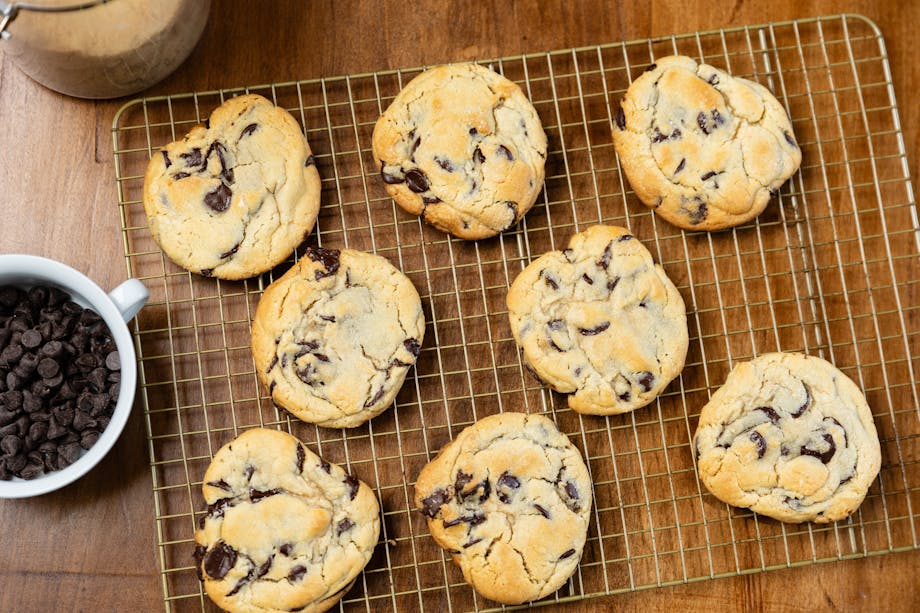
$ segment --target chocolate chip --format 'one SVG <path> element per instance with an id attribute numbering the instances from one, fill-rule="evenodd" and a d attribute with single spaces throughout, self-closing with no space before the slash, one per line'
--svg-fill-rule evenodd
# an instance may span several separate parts
<path id="1" fill-rule="evenodd" d="M 34 349 L 40 345 L 43 341 L 42 336 L 36 329 L 30 329 L 23 332 L 19 340 L 26 349 Z"/>
<path id="2" fill-rule="evenodd" d="M 418 169 L 413 169 L 405 173 L 405 181 L 410 190 L 416 193 L 421 193 L 427 191 L 429 188 L 429 181 L 423 172 Z"/>
<path id="3" fill-rule="evenodd" d="M 615 288 L 619 282 L 620 278 L 618 277 L 613 278 L 615 279 L 608 280 L 606 286 L 608 290 L 608 291 L 612 292 Z"/>
<path id="4" fill-rule="evenodd" d="M 622 131 L 626 129 L 626 122 L 625 113 L 620 105 L 615 112 L 615 123 L 618 129 Z"/>
<path id="5" fill-rule="evenodd" d="M 610 322 L 605 322 L 593 328 L 578 328 L 579 333 L 585 336 L 593 336 L 602 333 L 610 327 Z"/>
<path id="6" fill-rule="evenodd" d="M 328 474 L 331 474 L 331 466 L 327 461 L 323 460 L 320 461 L 320 466 L 322 470 Z"/>
<path id="7" fill-rule="evenodd" d="M 514 161 L 514 156 L 510 150 L 504 145 L 499 145 L 496 151 L 499 154 L 504 157 L 509 161 Z"/>
<path id="8" fill-rule="evenodd" d="M 634 237 L 633 235 L 629 234 L 624 234 L 617 238 L 617 242 L 625 242 L 633 239 Z"/>
<path id="9" fill-rule="evenodd" d="M 594 281 L 587 273 L 584 273 L 581 278 L 589 285 L 593 285 Z"/>
<path id="10" fill-rule="evenodd" d="M 570 549 L 560 555 L 559 560 L 562 560 L 570 557 L 576 553 L 576 549 Z"/>
<path id="11" fill-rule="evenodd" d="M 784 130 L 783 129 L 783 134 L 786 141 L 792 146 L 797 147 L 797 143 L 793 137 L 788 131 Z"/>
<path id="12" fill-rule="evenodd" d="M 222 541 L 206 553 L 204 559 L 204 570 L 208 577 L 219 580 L 226 576 L 236 563 L 237 557 L 237 551 Z"/>
<path id="13" fill-rule="evenodd" d="M 421 500 L 422 508 L 421 510 L 423 514 L 430 518 L 435 518 L 441 508 L 449 499 L 449 495 L 447 491 L 443 489 L 437 489 L 430 495 Z"/>
<path id="14" fill-rule="evenodd" d="M 413 338 L 407 338 L 403 343 L 405 348 L 413 357 L 418 358 L 420 354 L 421 348 L 421 344 L 417 339 Z"/>
<path id="15" fill-rule="evenodd" d="M 338 271 L 340 264 L 340 251 L 337 249 L 327 249 L 319 247 L 311 247 L 307 247 L 306 254 L 311 260 L 322 264 L 325 270 L 317 270 L 315 273 L 316 280 L 333 275 Z"/>
<path id="16" fill-rule="evenodd" d="M 303 565 L 297 565 L 292 568 L 287 577 L 288 581 L 292 583 L 301 581 L 306 574 L 307 570 Z"/>
<path id="17" fill-rule="evenodd" d="M 381 386 L 375 393 L 375 394 L 364 403 L 364 408 L 368 408 L 372 407 L 384 396 L 384 390 Z"/>
<path id="18" fill-rule="evenodd" d="M 206 483 L 206 485 L 218 488 L 228 492 L 232 490 L 232 488 L 224 479 L 220 479 L 216 481 L 210 481 Z"/>
<path id="19" fill-rule="evenodd" d="M 249 124 L 241 131 L 240 138 L 250 135 L 258 129 L 259 125 L 256 123 Z"/>
<path id="20" fill-rule="evenodd" d="M 344 518 L 338 522 L 336 529 L 337 536 L 341 536 L 340 535 L 354 527 L 355 524 L 348 518 Z"/>
<path id="21" fill-rule="evenodd" d="M 455 168 L 453 164 L 449 160 L 435 156 L 434 160 L 439 167 L 448 172 L 454 172 Z"/>
<path id="22" fill-rule="evenodd" d="M 805 400 L 801 406 L 794 412 L 790 414 L 794 418 L 798 418 L 802 416 L 811 405 L 813 398 L 809 386 L 803 382 L 803 387 L 805 391 Z"/>
<path id="23" fill-rule="evenodd" d="M 701 176 L 701 180 L 704 181 L 716 176 L 718 173 L 714 171 L 709 171 Z"/>
<path id="24" fill-rule="evenodd" d="M 596 261 L 596 265 L 600 268 L 605 270 L 608 268 L 612 255 L 612 250 L 613 240 L 606 245 L 606 246 L 599 260 Z"/>
<path id="25" fill-rule="evenodd" d="M 774 409 L 770 407 L 765 406 L 763 407 L 759 407 L 753 410 L 763 412 L 775 426 L 780 420 L 780 416 Z"/>
<path id="26" fill-rule="evenodd" d="M 473 156 L 473 160 L 478 163 L 481 164 L 485 163 L 486 159 L 484 154 L 478 146 L 474 151 Z"/>
<path id="27" fill-rule="evenodd" d="M 167 168 L 171 167 L 172 162 L 169 157 L 167 151 L 161 149 L 161 153 L 164 160 L 165 166 Z"/>
<path id="28" fill-rule="evenodd" d="M 226 259 L 237 253 L 240 247 L 239 243 L 233 247 L 229 250 L 224 252 L 219 255 L 220 259 Z"/>
<path id="29" fill-rule="evenodd" d="M 273 496 L 282 493 L 282 490 L 274 488 L 267 490 L 257 490 L 250 487 L 249 496 L 251 502 L 255 502 L 259 501 L 264 498 Z"/>
<path id="30" fill-rule="evenodd" d="M 638 383 L 641 388 L 643 392 L 649 392 L 652 388 L 653 383 L 655 378 L 653 374 L 649 371 L 643 371 L 638 379 Z"/>
<path id="31" fill-rule="evenodd" d="M 828 446 L 827 450 L 822 452 L 805 446 L 801 448 L 800 453 L 802 455 L 810 456 L 818 458 L 823 464 L 828 464 L 835 454 L 836 452 L 836 445 L 832 436 L 828 433 L 823 433 L 822 438 Z"/>
<path id="32" fill-rule="evenodd" d="M 547 285 L 548 285 L 554 290 L 558 290 L 559 286 L 557 282 L 548 275 L 544 269 L 540 274 L 544 279 Z"/>
<path id="33" fill-rule="evenodd" d="M 719 79 L 717 74 L 712 74 L 707 81 L 710 85 L 715 85 L 719 83 Z"/>
<path id="34" fill-rule="evenodd" d="M 344 482 L 349 490 L 349 496 L 350 500 L 354 500 L 356 496 L 359 489 L 359 482 L 356 478 L 351 475 L 346 475 Z"/>
<path id="35" fill-rule="evenodd" d="M 579 500 L 579 495 L 577 489 L 575 485 L 572 481 L 567 481 L 564 487 L 566 494 L 573 500 Z"/>
<path id="36" fill-rule="evenodd" d="M 756 431 L 752 431 L 749 436 L 750 440 L 755 443 L 757 452 L 758 459 L 763 457 L 767 449 L 767 444 L 765 439 L 760 433 Z"/>
<path id="37" fill-rule="evenodd" d="M 212 210 L 219 213 L 224 212 L 229 209 L 232 197 L 232 192 L 228 186 L 222 182 L 218 187 L 204 195 L 204 204 Z"/>
<path id="38" fill-rule="evenodd" d="M 657 127 L 654 128 L 651 140 L 652 143 L 659 143 L 667 140 L 668 136 L 660 132 L 660 131 Z"/>
<path id="39" fill-rule="evenodd" d="M 293 543 L 283 543 L 279 548 L 279 552 L 283 555 L 288 556 L 292 553 L 293 549 Z"/>
<path id="40" fill-rule="evenodd" d="M 304 168 L 305 167 L 315 166 L 315 158 L 313 155 L 309 155 L 306 159 L 304 164 Z"/>
<path id="41" fill-rule="evenodd" d="M 173 180 L 178 181 L 187 178 L 191 176 L 188 172 L 180 171 L 181 172 L 177 172 L 173 175 L 172 176 Z"/>
<path id="42" fill-rule="evenodd" d="M 534 504 L 534 508 L 543 516 L 548 519 L 550 519 L 550 515 L 549 513 L 545 508 L 538 504 Z"/>
<path id="43" fill-rule="evenodd" d="M 179 154 L 181 158 L 183 158 L 188 166 L 200 166 L 202 163 L 202 157 L 200 148 L 194 148 L 188 152 Z"/>
<path id="44" fill-rule="evenodd" d="M 397 184 L 401 183 L 405 181 L 405 177 L 401 170 L 399 174 L 396 174 L 387 170 L 385 166 L 381 162 L 381 176 L 385 184 Z"/>
<path id="45" fill-rule="evenodd" d="M 304 447 L 298 443 L 296 450 L 296 465 L 300 473 L 303 473 L 304 468 L 304 464 L 306 457 L 306 453 Z"/>

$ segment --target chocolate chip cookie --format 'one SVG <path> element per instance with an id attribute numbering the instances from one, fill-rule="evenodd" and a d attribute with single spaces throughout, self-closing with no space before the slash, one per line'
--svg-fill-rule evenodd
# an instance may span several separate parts
<path id="1" fill-rule="evenodd" d="M 405 86 L 375 124 L 372 142 L 374 159 L 378 161 L 387 191 L 402 208 L 442 230 L 460 238 L 472 240 L 490 237 L 512 228 L 533 205 L 543 185 L 547 140 L 536 111 L 517 84 L 478 64 L 463 63 L 439 66 L 422 73 Z"/>
<path id="2" fill-rule="evenodd" d="M 224 610 L 239 613 L 287 611 L 325 611 L 338 602 L 370 559 L 380 532 L 379 505 L 371 487 L 313 453 L 292 435 L 275 430 L 255 429 L 247 431 L 217 451 L 203 478 L 202 491 L 208 508 L 196 531 L 195 563 L 208 596 Z"/>
<path id="3" fill-rule="evenodd" d="M 624 228 L 597 224 L 572 237 L 566 250 L 546 253 L 529 264 L 512 283 L 507 299 L 512 332 L 527 365 L 539 379 L 557 392 L 569 394 L 568 405 L 576 412 L 603 415 L 623 413 L 649 404 L 682 371 L 688 346 L 688 331 L 684 303 L 677 289 L 641 243 Z"/>
<path id="4" fill-rule="evenodd" d="M 195 273 L 230 280 L 245 279 L 269 270 L 289 257 L 313 228 L 320 205 L 320 180 L 309 145 L 296 120 L 286 111 L 260 96 L 252 94 L 230 99 L 213 111 L 207 124 L 196 126 L 182 139 L 167 145 L 151 157 L 145 175 L 143 198 L 149 227 L 154 240 L 174 263 Z"/>
<path id="5" fill-rule="evenodd" d="M 720 230 L 747 222 L 763 212 L 771 197 L 801 164 L 801 154 L 788 117 L 782 106 L 765 87 L 684 56 L 670 56 L 658 60 L 630 85 L 614 117 L 613 138 L 621 166 L 638 198 L 671 224 L 689 230 Z"/>
<path id="6" fill-rule="evenodd" d="M 258 305 L 252 326 L 252 349 L 257 373 L 276 403 L 302 420 L 328 427 L 355 427 L 378 415 L 391 404 L 420 353 L 425 324 L 420 298 L 411 281 L 383 257 L 350 249 L 339 250 L 309 247 L 296 265 L 266 289 Z"/>
<path id="7" fill-rule="evenodd" d="M 516 604 L 545 597 L 560 588 L 576 570 L 585 544 L 592 500 L 592 485 L 588 471 L 579 452 L 551 420 L 543 416 L 518 413 L 503 413 L 483 418 L 465 429 L 438 454 L 420 473 L 415 487 L 415 504 L 425 517 L 432 535 L 460 567 L 466 580 L 483 596 L 507 604 Z"/>
<path id="8" fill-rule="evenodd" d="M 786 522 L 805 522 L 828 523 L 847 517 L 860 505 L 880 468 L 880 446 L 872 415 L 864 396 L 855 383 L 831 364 L 819 358 L 796 353 L 769 353 L 736 366 L 702 410 L 695 438 L 699 476 L 706 487 L 720 500 Z"/>

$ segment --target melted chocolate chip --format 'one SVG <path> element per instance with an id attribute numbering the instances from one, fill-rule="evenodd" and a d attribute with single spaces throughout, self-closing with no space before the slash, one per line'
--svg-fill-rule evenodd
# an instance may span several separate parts
<path id="1" fill-rule="evenodd" d="M 715 85 L 719 83 L 719 79 L 717 74 L 712 74 L 707 81 L 710 85 Z"/>
<path id="2" fill-rule="evenodd" d="M 474 538 L 465 543 L 463 546 L 464 549 L 468 548 L 482 541 L 484 539 L 480 538 Z"/>
<path id="3" fill-rule="evenodd" d="M 172 176 L 172 177 L 174 181 L 178 181 L 186 178 L 192 175 L 186 172 L 181 171 L 176 173 Z"/>
<path id="4" fill-rule="evenodd" d="M 594 281 L 587 273 L 584 273 L 581 278 L 589 285 L 593 285 Z"/>
<path id="5" fill-rule="evenodd" d="M 705 181 L 713 177 L 717 176 L 718 173 L 714 171 L 709 171 L 701 176 L 701 181 Z"/>
<path id="6" fill-rule="evenodd" d="M 248 464 L 245 466 L 244 473 L 247 480 L 247 481 L 251 479 L 255 471 L 254 465 Z"/>
<path id="7" fill-rule="evenodd" d="M 563 319 L 555 319 L 554 320 L 550 320 L 547 324 L 550 329 L 557 331 L 561 331 L 566 329 L 566 325 Z"/>
<path id="8" fill-rule="evenodd" d="M 279 548 L 279 552 L 283 555 L 288 556 L 292 553 L 293 549 L 293 543 L 283 543 Z"/>
<path id="9" fill-rule="evenodd" d="M 651 390 L 655 378 L 653 373 L 649 371 L 644 371 L 639 375 L 641 375 L 638 380 L 638 384 L 642 389 L 643 392 L 647 392 Z"/>
<path id="10" fill-rule="evenodd" d="M 282 493 L 280 489 L 275 488 L 267 490 L 257 490 L 251 488 L 249 494 L 251 502 L 256 502 L 264 498 L 276 495 Z"/>
<path id="11" fill-rule="evenodd" d="M 302 445 L 298 444 L 296 448 L 296 464 L 300 473 L 303 473 L 304 468 L 304 464 L 306 457 L 306 453 L 304 448 Z"/>
<path id="12" fill-rule="evenodd" d="M 222 183 L 216 188 L 204 195 L 204 204 L 214 211 L 220 213 L 225 211 L 230 207 L 232 195 L 232 190 L 226 185 Z"/>
<path id="13" fill-rule="evenodd" d="M 479 147 L 474 150 L 473 157 L 474 161 L 480 164 L 485 163 L 486 159 L 484 155 Z"/>
<path id="14" fill-rule="evenodd" d="M 750 440 L 755 443 L 757 452 L 758 459 L 763 457 L 767 449 L 767 444 L 765 439 L 760 433 L 756 431 L 752 431 L 749 436 Z"/>
<path id="15" fill-rule="evenodd" d="M 349 489 L 349 496 L 350 500 L 354 500 L 356 496 L 359 489 L 359 482 L 356 478 L 351 475 L 346 475 L 346 476 L 343 482 Z"/>
<path id="16" fill-rule="evenodd" d="M 337 249 L 327 249 L 319 247 L 307 247 L 306 254 L 311 260 L 322 264 L 325 270 L 316 270 L 314 279 L 319 280 L 325 277 L 332 276 L 338 271 L 340 264 L 340 251 Z"/>
<path id="17" fill-rule="evenodd" d="M 180 154 L 180 157 L 183 158 L 188 166 L 200 166 L 202 163 L 202 157 L 200 148 L 193 148 L 190 152 Z"/>
<path id="18" fill-rule="evenodd" d="M 397 184 L 401 183 L 405 181 L 405 177 L 387 172 L 384 168 L 381 168 L 381 176 L 385 184 Z"/>
<path id="19" fill-rule="evenodd" d="M 313 155 L 309 155 L 306 159 L 303 167 L 307 167 L 314 166 L 316 162 L 315 163 L 315 158 Z"/>
<path id="20" fill-rule="evenodd" d="M 514 161 L 514 156 L 510 150 L 504 145 L 499 145 L 496 152 L 504 157 L 509 161 Z"/>
<path id="21" fill-rule="evenodd" d="M 241 131 L 240 138 L 250 135 L 258 129 L 258 123 L 252 123 L 248 125 Z"/>
<path id="22" fill-rule="evenodd" d="M 663 142 L 667 140 L 668 136 L 664 134 L 656 127 L 653 131 L 651 138 L 651 141 L 653 144 Z"/>
<path id="23" fill-rule="evenodd" d="M 231 487 L 224 479 L 218 479 L 220 480 L 207 482 L 207 485 L 221 489 L 227 491 L 231 491 Z"/>
<path id="24" fill-rule="evenodd" d="M 504 232 L 510 230 L 517 223 L 518 219 L 518 206 L 516 202 L 512 201 L 504 201 L 505 206 L 510 209 L 511 213 L 510 220 L 502 230 Z"/>
<path id="25" fill-rule="evenodd" d="M 626 121 L 625 114 L 621 106 L 616 109 L 614 120 L 616 125 L 618 129 L 622 131 L 626 129 Z"/>
<path id="26" fill-rule="evenodd" d="M 440 168 L 448 172 L 454 172 L 455 168 L 453 164 L 448 160 L 439 157 L 435 157 L 434 160 Z"/>
<path id="27" fill-rule="evenodd" d="M 349 518 L 345 518 L 337 523 L 336 532 L 337 536 L 341 536 L 340 535 L 354 527 L 355 524 Z"/>
<path id="28" fill-rule="evenodd" d="M 223 253 L 218 256 L 222 259 L 225 259 L 237 253 L 239 249 L 240 245 L 239 243 L 229 250 Z"/>
<path id="29" fill-rule="evenodd" d="M 612 292 L 615 288 L 619 282 L 620 279 L 621 278 L 617 277 L 615 278 L 607 281 L 606 288 L 607 286 L 608 291 Z"/>
<path id="30" fill-rule="evenodd" d="M 170 167 L 172 163 L 170 159 L 166 150 L 161 151 L 164 161 L 166 169 Z"/>
<path id="31" fill-rule="evenodd" d="M 301 581 L 306 574 L 307 570 L 303 565 L 297 565 L 292 568 L 287 577 L 287 580 L 292 583 Z"/>
<path id="32" fill-rule="evenodd" d="M 576 549 L 570 549 L 560 555 L 559 560 L 562 560 L 570 557 L 576 553 Z"/>
<path id="33" fill-rule="evenodd" d="M 430 518 L 435 518 L 440 509 L 449 499 L 449 495 L 447 491 L 443 489 L 439 489 L 421 500 L 422 508 L 421 510 L 423 514 Z"/>
<path id="34" fill-rule="evenodd" d="M 413 169 L 405 173 L 405 181 L 410 190 L 416 193 L 421 193 L 427 191 L 429 188 L 429 182 L 425 174 L 421 171 L 417 169 Z"/>
<path id="35" fill-rule="evenodd" d="M 794 418 L 798 418 L 802 416 L 805 412 L 811 405 L 813 399 L 810 388 L 808 385 L 803 382 L 803 387 L 805 391 L 806 397 L 804 403 L 794 412 L 790 414 Z"/>
<path id="36" fill-rule="evenodd" d="M 328 474 L 331 474 L 331 466 L 327 461 L 323 460 L 321 460 L 320 465 L 321 469 Z"/>
<path id="37" fill-rule="evenodd" d="M 487 477 L 480 485 L 478 485 L 476 489 L 482 488 L 482 494 L 479 498 L 479 503 L 485 502 L 489 497 L 492 491 L 492 487 L 490 482 Z"/>
<path id="38" fill-rule="evenodd" d="M 605 322 L 593 328 L 578 328 L 579 333 L 585 336 L 593 336 L 602 333 L 610 327 L 610 322 Z"/>
<path id="39" fill-rule="evenodd" d="M 686 162 L 686 158 L 682 158 L 680 162 L 676 168 L 674 172 L 674 174 L 680 173 L 685 167 Z"/>
<path id="40" fill-rule="evenodd" d="M 823 440 L 827 443 L 828 449 L 823 452 L 812 449 L 806 446 L 800 450 L 801 455 L 805 455 L 818 458 L 823 464 L 828 464 L 836 452 L 836 445 L 832 436 L 828 433 L 824 433 L 822 436 Z"/>
<path id="41" fill-rule="evenodd" d="M 617 242 L 625 242 L 633 239 L 634 237 L 633 235 L 629 234 L 624 234 L 617 238 Z"/>
<path id="42" fill-rule="evenodd" d="M 545 508 L 538 504 L 534 504 L 534 508 L 543 516 L 548 519 L 550 519 L 550 515 L 549 513 Z"/>
<path id="43" fill-rule="evenodd" d="M 567 481 L 565 484 L 564 489 L 567 495 L 573 500 L 579 500 L 579 494 L 577 489 L 575 485 L 572 481 Z"/>
<path id="44" fill-rule="evenodd" d="M 629 390 L 627 390 L 617 396 L 618 399 L 623 402 L 628 402 L 631 398 L 631 394 Z"/>
<path id="45" fill-rule="evenodd" d="M 763 407 L 759 407 L 753 410 L 763 412 L 769 419 L 774 425 L 780 421 L 781 417 L 774 409 L 770 407 L 765 406 Z"/>
<path id="46" fill-rule="evenodd" d="M 219 580 L 226 576 L 236 563 L 237 557 L 237 551 L 225 543 L 220 541 L 214 548 L 207 552 L 204 558 L 204 571 L 210 578 Z"/>
<path id="47" fill-rule="evenodd" d="M 542 277 L 543 275 L 545 283 L 548 285 L 554 290 L 558 290 L 559 286 L 557 282 L 546 274 L 545 275 L 545 270 L 540 272 Z"/>
<path id="48" fill-rule="evenodd" d="M 783 133 L 785 140 L 792 146 L 797 147 L 797 146 L 796 142 L 792 136 L 788 131 L 784 130 Z"/>
<path id="49" fill-rule="evenodd" d="M 612 253 L 612 246 L 613 242 L 608 243 L 603 252 L 600 259 L 596 261 L 596 265 L 600 268 L 606 270 L 608 267 L 611 259 Z"/>
<path id="50" fill-rule="evenodd" d="M 364 408 L 368 408 L 373 406 L 384 396 L 384 390 L 381 386 L 375 393 L 375 394 L 364 403 Z"/>
<path id="51" fill-rule="evenodd" d="M 421 348 L 421 344 L 417 339 L 413 338 L 409 338 L 404 340 L 403 344 L 405 348 L 413 357 L 418 358 L 420 354 Z"/>

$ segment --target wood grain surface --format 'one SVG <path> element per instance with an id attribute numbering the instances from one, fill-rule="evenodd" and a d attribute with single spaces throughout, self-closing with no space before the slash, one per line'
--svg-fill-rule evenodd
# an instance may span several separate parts
<path id="1" fill-rule="evenodd" d="M 738 1 L 723 4 L 693 0 L 620 0 L 616 2 L 548 0 L 491 2 L 379 1 L 287 1 L 215 0 L 205 34 L 190 58 L 175 73 L 146 93 L 165 94 L 348 74 L 591 45 L 709 29 L 848 12 L 863 14 L 877 23 L 885 37 L 912 178 L 920 177 L 920 108 L 915 99 L 920 73 L 913 44 L 920 12 L 920 1 Z M 163 611 L 148 452 L 142 416 L 138 408 L 113 452 L 94 470 L 71 487 L 34 499 L 0 501 L 0 611 Z M 58 259 L 79 269 L 108 289 L 126 277 L 113 168 L 111 129 L 113 115 L 125 101 L 85 101 L 64 97 L 34 83 L 14 66 L 0 47 L 0 253 L 32 253 Z M 564 611 L 646 610 L 659 611 L 920 610 L 920 593 L 916 590 L 920 550 L 640 591 L 557 607 Z M 918 318 L 911 317 L 911 330 L 916 333 Z"/>

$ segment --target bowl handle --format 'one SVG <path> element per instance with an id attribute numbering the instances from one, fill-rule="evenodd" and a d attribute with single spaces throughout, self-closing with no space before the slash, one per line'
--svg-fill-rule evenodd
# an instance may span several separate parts
<path id="1" fill-rule="evenodd" d="M 129 279 L 110 291 L 108 295 L 120 312 L 123 318 L 126 323 L 133 319 L 149 298 L 149 293 L 146 287 L 137 279 Z"/>

